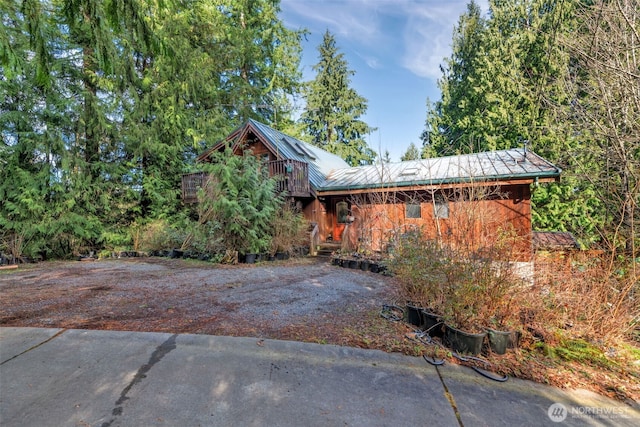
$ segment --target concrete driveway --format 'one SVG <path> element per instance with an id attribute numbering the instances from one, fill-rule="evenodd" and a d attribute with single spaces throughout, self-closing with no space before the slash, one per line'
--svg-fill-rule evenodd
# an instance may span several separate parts
<path id="1" fill-rule="evenodd" d="M 0 327 L 0 423 L 3 427 L 116 426 L 465 426 L 585 426 L 640 426 L 640 411 L 586 391 L 567 391 L 516 379 L 501 383 L 489 380 L 464 367 L 449 365 L 434 367 L 420 358 L 338 346 L 273 340 L 182 334 Z"/>

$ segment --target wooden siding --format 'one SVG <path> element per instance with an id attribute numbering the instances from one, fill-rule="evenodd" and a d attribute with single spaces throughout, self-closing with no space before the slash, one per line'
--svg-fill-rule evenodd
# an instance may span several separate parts
<path id="1" fill-rule="evenodd" d="M 424 193 L 387 195 L 383 198 L 373 197 L 351 199 L 351 212 L 355 219 L 355 225 L 360 243 L 374 250 L 385 251 L 390 243 L 398 239 L 405 233 L 419 229 L 427 238 L 438 239 L 459 249 L 474 250 L 492 247 L 502 233 L 512 229 L 512 260 L 529 261 L 532 255 L 531 210 L 529 185 L 516 185 L 500 188 L 501 197 L 494 196 L 479 200 L 467 200 L 449 195 L 448 205 L 449 211 L 448 218 L 434 218 L 434 201 L 429 194 Z M 406 218 L 406 204 L 407 200 L 420 205 L 420 218 Z M 325 222 L 330 222 L 332 213 L 328 213 Z M 328 224 L 321 224 L 321 230 L 328 228 Z"/>

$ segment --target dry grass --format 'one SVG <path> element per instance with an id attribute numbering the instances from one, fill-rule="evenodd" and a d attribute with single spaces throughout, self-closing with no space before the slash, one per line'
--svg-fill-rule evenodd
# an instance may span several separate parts
<path id="1" fill-rule="evenodd" d="M 538 256 L 536 260 L 536 269 L 535 284 L 523 292 L 520 310 L 523 315 L 526 326 L 544 334 L 547 341 L 555 337 L 567 339 L 582 339 L 602 346 L 625 337 L 629 338 L 640 325 L 640 285 L 629 263 L 634 261 L 620 261 L 613 263 L 602 254 L 591 252 L 576 252 L 562 255 L 548 256 Z"/>

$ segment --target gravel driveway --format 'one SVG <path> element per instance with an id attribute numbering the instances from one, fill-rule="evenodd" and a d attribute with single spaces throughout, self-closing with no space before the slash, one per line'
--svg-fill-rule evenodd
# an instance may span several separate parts
<path id="1" fill-rule="evenodd" d="M 332 266 L 327 260 L 310 258 L 248 265 L 229 266 L 162 258 L 133 258 L 117 260 L 51 262 L 22 266 L 17 270 L 0 272 L 0 326 L 24 326 L 197 333 L 318 341 L 345 344 L 344 331 L 358 328 L 358 317 L 372 316 L 384 304 L 393 301 L 395 293 L 392 279 L 378 274 Z"/>

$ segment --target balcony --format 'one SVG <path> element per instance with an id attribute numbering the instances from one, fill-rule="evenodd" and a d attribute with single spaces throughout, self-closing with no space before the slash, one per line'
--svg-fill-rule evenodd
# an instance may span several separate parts
<path id="1" fill-rule="evenodd" d="M 182 179 L 182 201 L 187 204 L 196 203 L 198 202 L 197 193 L 198 195 L 198 189 L 202 188 L 207 176 L 206 172 L 197 172 L 195 173 L 183 174 Z"/>
<path id="2" fill-rule="evenodd" d="M 284 192 L 293 197 L 309 197 L 311 194 L 308 171 L 308 163 L 289 159 L 268 162 L 270 176 L 275 176 L 277 179 L 277 192 Z"/>
<path id="3" fill-rule="evenodd" d="M 269 172 L 270 176 L 276 177 L 276 190 L 278 193 L 283 192 L 292 197 L 309 197 L 311 193 L 308 175 L 308 163 L 300 161 L 288 159 L 268 162 Z M 205 172 L 196 172 L 182 175 L 182 201 L 187 204 L 198 203 L 197 192 L 204 185 L 207 175 Z"/>

